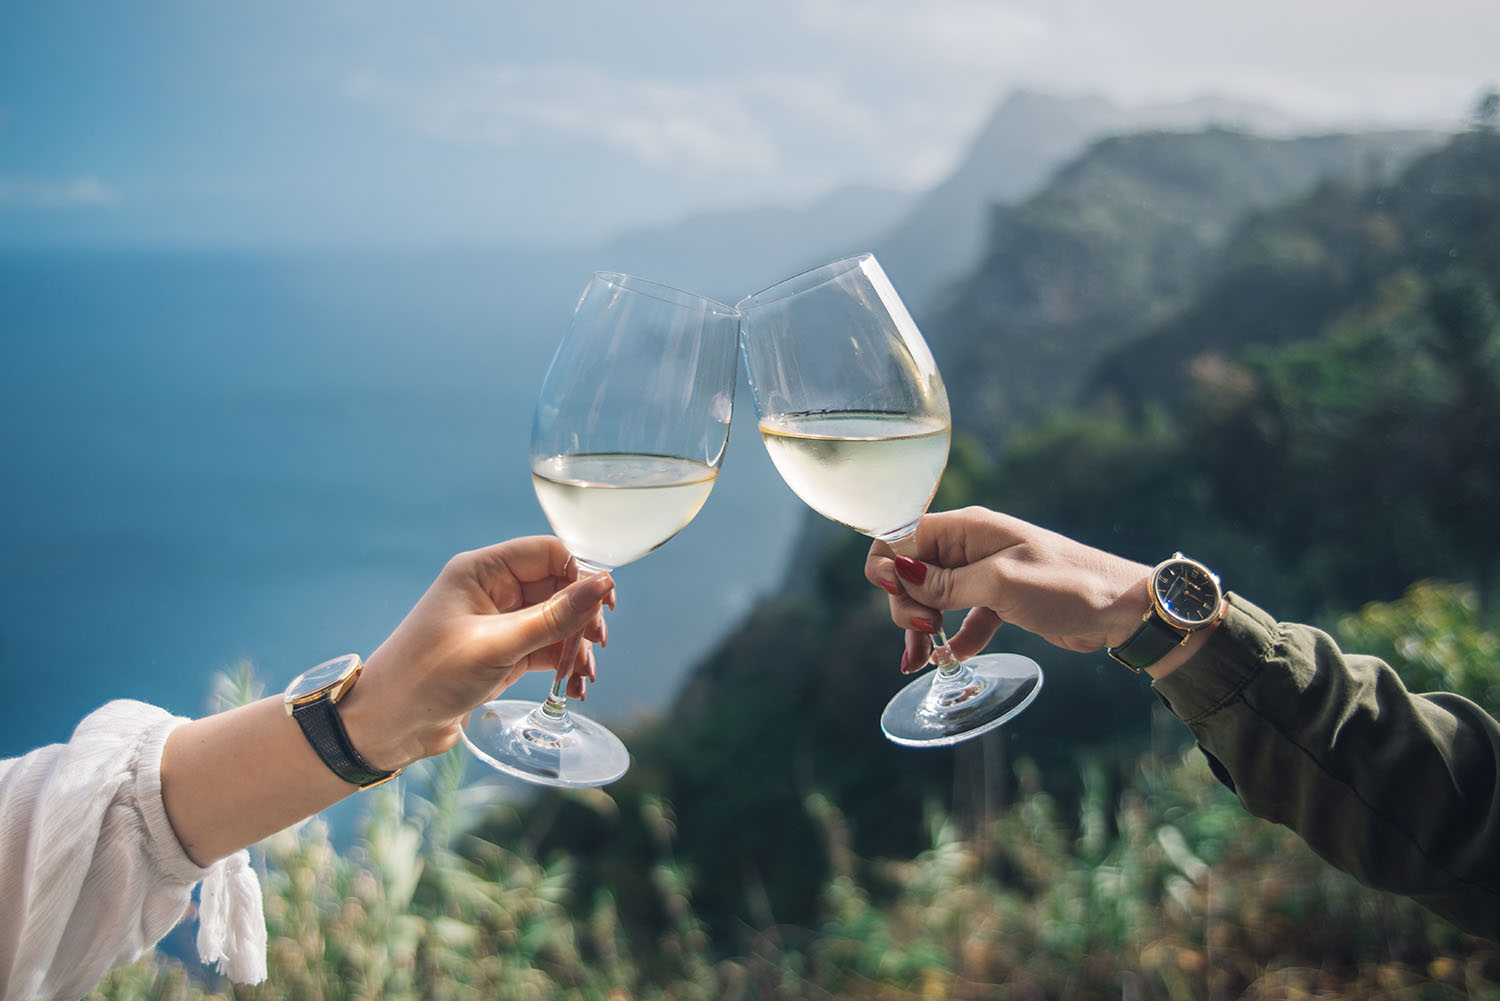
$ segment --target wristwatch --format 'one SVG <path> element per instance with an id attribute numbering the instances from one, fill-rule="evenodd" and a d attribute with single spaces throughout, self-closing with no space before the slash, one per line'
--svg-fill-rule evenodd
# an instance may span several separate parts
<path id="1" fill-rule="evenodd" d="M 1107 650 L 1109 656 L 1137 673 L 1154 664 L 1196 632 L 1217 623 L 1224 613 L 1223 593 L 1218 576 L 1202 564 L 1178 553 L 1154 567 L 1147 582 L 1151 603 L 1139 628 L 1123 643 Z"/>
<path id="2" fill-rule="evenodd" d="M 358 654 L 348 654 L 324 662 L 308 670 L 293 680 L 284 692 L 286 712 L 297 721 L 309 743 L 322 761 L 341 779 L 363 790 L 393 779 L 402 770 L 386 771 L 374 767 L 363 759 L 350 741 L 337 708 L 337 703 L 347 695 L 359 678 L 363 665 Z"/>

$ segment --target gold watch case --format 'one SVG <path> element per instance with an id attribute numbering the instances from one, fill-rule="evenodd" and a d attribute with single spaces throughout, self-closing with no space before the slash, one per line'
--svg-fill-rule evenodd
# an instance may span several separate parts
<path id="1" fill-rule="evenodd" d="M 337 704 L 353 686 L 358 679 L 363 667 L 362 659 L 356 654 L 347 654 L 326 661 L 307 670 L 292 681 L 283 693 L 286 712 L 291 715 L 296 708 L 327 697 L 331 703 Z"/>

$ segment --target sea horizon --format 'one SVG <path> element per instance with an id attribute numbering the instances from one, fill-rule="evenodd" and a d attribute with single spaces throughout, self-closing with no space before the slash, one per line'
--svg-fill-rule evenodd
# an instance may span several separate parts
<path id="1" fill-rule="evenodd" d="M 36 252 L 0 249 L 0 402 L 8 485 L 0 496 L 0 536 L 7 570 L 0 584 L 0 670 L 15 683 L 0 726 L 0 758 L 66 739 L 80 718 L 112 698 L 137 698 L 189 717 L 206 713 L 216 674 L 248 660 L 265 692 L 277 691 L 307 666 L 348 651 L 367 654 L 388 634 L 454 552 L 549 529 L 532 493 L 526 455 L 534 394 L 591 270 L 612 266 L 583 254 L 461 249 L 402 251 L 50 248 Z M 805 509 L 778 480 L 763 454 L 743 387 L 724 473 L 700 516 L 661 550 L 618 572 L 620 606 L 610 617 L 610 643 L 584 711 L 624 729 L 664 711 L 690 670 L 782 575 Z M 536 674 L 511 688 L 516 697 L 543 697 L 547 680 Z"/>

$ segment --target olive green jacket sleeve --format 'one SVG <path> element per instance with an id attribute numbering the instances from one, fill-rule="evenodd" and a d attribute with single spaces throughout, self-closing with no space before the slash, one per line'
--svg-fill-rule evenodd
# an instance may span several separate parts
<path id="1" fill-rule="evenodd" d="M 1408 896 L 1468 931 L 1500 942 L 1500 724 L 1473 703 L 1454 694 L 1411 694 L 1390 667 L 1375 657 L 1344 654 L 1329 636 L 1311 627 L 1280 622 L 1234 594 L 1225 620 L 1193 659 L 1153 686 L 1170 710 L 1190 728 L 1216 771 L 1251 813 L 1291 828 L 1322 856 L 1370 886 Z"/>

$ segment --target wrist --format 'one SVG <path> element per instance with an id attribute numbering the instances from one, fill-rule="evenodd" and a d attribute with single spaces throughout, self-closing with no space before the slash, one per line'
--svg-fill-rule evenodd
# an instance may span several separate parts
<path id="1" fill-rule="evenodd" d="M 1105 648 L 1117 647 L 1126 642 L 1140 627 L 1151 609 L 1150 586 L 1151 568 L 1142 564 L 1130 563 L 1117 577 L 1116 598 L 1108 605 L 1103 632 Z"/>
<path id="2" fill-rule="evenodd" d="M 1221 625 L 1228 606 L 1227 596 L 1222 599 L 1218 620 L 1211 625 L 1191 634 L 1185 642 L 1171 651 L 1154 664 L 1144 670 L 1154 681 L 1163 679 L 1187 664 L 1206 643 L 1215 630 Z"/>
<path id="3" fill-rule="evenodd" d="M 403 707 L 406 702 L 391 691 L 383 671 L 371 669 L 371 661 L 366 661 L 365 670 L 359 681 L 338 704 L 341 720 L 354 748 L 369 765 L 382 770 L 393 771 L 404 768 L 427 756 L 425 735 L 420 719 Z"/>

